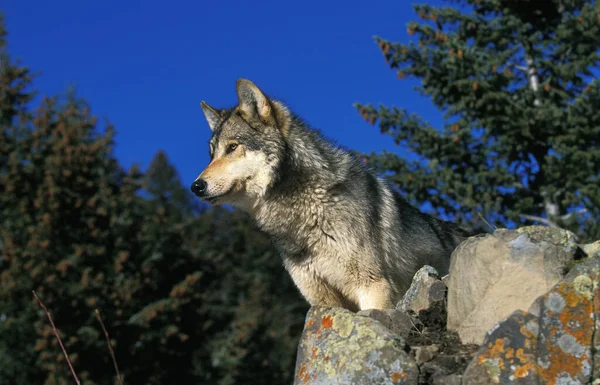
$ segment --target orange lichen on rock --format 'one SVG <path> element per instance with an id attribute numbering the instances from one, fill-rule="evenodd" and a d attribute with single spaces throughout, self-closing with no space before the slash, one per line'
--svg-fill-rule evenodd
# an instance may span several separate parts
<path id="1" fill-rule="evenodd" d="M 305 365 L 302 365 L 299 370 L 297 375 L 299 379 L 303 381 L 304 384 L 308 383 L 309 379 L 310 381 L 310 376 L 307 372 L 307 369 Z"/>
<path id="2" fill-rule="evenodd" d="M 511 358 L 506 356 L 507 353 L 504 348 L 504 342 L 503 338 L 497 338 L 495 342 L 493 343 L 490 342 L 486 351 L 478 357 L 478 361 L 481 363 L 488 361 L 493 361 L 497 362 L 498 367 L 503 370 L 505 367 L 504 362 L 505 358 Z"/>
<path id="3" fill-rule="evenodd" d="M 331 328 L 333 324 L 333 321 L 331 316 L 327 315 L 328 316 L 324 316 L 321 321 L 321 326 L 327 329 Z"/>
<path id="4" fill-rule="evenodd" d="M 396 383 L 403 379 L 407 377 L 407 373 L 403 371 L 401 372 L 392 372 L 391 378 L 394 383 Z"/>
<path id="5" fill-rule="evenodd" d="M 312 353 L 311 358 L 314 359 L 318 358 L 319 354 L 318 356 L 318 348 L 314 347 L 312 347 Z"/>

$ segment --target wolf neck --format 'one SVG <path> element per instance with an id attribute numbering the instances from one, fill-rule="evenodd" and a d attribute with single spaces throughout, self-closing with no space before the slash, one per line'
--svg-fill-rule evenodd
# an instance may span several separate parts
<path id="1" fill-rule="evenodd" d="M 286 137 L 286 146 L 276 180 L 262 201 L 257 206 L 253 213 L 260 228 L 280 242 L 292 248 L 303 248 L 304 239 L 293 239 L 295 234 L 310 234 L 299 230 L 303 228 L 310 228 L 312 232 L 322 231 L 321 224 L 329 222 L 327 214 L 336 203 L 336 198 L 332 190 L 346 179 L 353 172 L 357 172 L 357 161 L 346 152 L 326 141 L 320 134 L 294 118 L 291 122 Z M 289 231 L 294 228 L 299 231 Z"/>

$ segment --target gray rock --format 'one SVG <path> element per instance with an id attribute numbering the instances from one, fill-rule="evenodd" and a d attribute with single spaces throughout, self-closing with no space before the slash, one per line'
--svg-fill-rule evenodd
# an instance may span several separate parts
<path id="1" fill-rule="evenodd" d="M 432 385 L 461 385 L 462 383 L 462 375 L 458 374 L 452 374 L 448 375 L 445 375 L 433 377 L 431 381 Z"/>
<path id="2" fill-rule="evenodd" d="M 404 340 L 377 321 L 368 317 L 360 316 L 342 308 L 313 307 L 308 312 L 303 333 L 300 340 L 297 354 L 295 384 L 417 384 L 418 370 L 416 363 L 404 350 L 405 344 Z"/>
<path id="3" fill-rule="evenodd" d="M 600 258 L 591 258 L 571 269 L 570 273 L 532 305 L 533 314 L 517 311 L 490 331 L 486 337 L 485 342 L 466 370 L 463 379 L 464 384 L 472 385 L 497 383 L 536 384 L 592 384 L 600 383 L 599 359 L 600 337 L 598 331 L 600 315 L 600 290 L 598 286 L 600 279 Z"/>
<path id="4" fill-rule="evenodd" d="M 597 241 L 592 243 L 586 244 L 581 244 L 580 247 L 588 257 L 592 258 L 593 257 L 600 257 L 600 241 Z"/>
<path id="5" fill-rule="evenodd" d="M 431 361 L 437 354 L 439 350 L 439 347 L 435 345 L 428 345 L 426 346 L 412 346 L 411 351 L 414 356 L 415 361 L 417 365 L 421 365 L 426 362 Z"/>
<path id="6" fill-rule="evenodd" d="M 419 332 L 423 327 L 422 323 L 416 318 L 404 312 L 394 309 L 369 309 L 358 312 L 357 315 L 369 317 L 378 321 L 392 332 L 397 334 L 406 339 L 411 332 Z"/>
<path id="7" fill-rule="evenodd" d="M 472 358 L 473 354 L 462 352 L 464 353 L 446 354 L 440 354 L 436 356 L 431 360 L 420 365 L 420 373 L 419 384 L 430 384 L 434 383 L 442 384 L 460 382 L 464 371 Z"/>
<path id="8" fill-rule="evenodd" d="M 412 311 L 418 314 L 419 311 L 428 309 L 437 303 L 445 301 L 447 288 L 445 284 L 439 277 L 437 270 L 431 266 L 425 265 L 414 275 L 411 285 L 401 301 L 398 303 L 397 308 L 403 311 Z"/>
<path id="9" fill-rule="evenodd" d="M 565 230 L 540 226 L 530 226 L 514 230 L 498 229 L 492 234 L 470 238 L 461 244 L 453 254 L 451 263 L 448 296 L 448 329 L 457 331 L 463 343 L 483 343 L 487 331 L 517 310 L 527 310 L 537 297 L 544 294 L 563 277 L 578 251 L 575 235 Z"/>

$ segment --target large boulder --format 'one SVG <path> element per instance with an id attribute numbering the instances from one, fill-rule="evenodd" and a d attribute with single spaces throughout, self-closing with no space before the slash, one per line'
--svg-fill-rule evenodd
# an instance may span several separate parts
<path id="1" fill-rule="evenodd" d="M 416 384 L 419 372 L 416 363 L 405 351 L 405 341 L 380 323 L 370 317 L 358 315 L 341 308 L 312 307 L 307 315 L 297 354 L 295 384 Z"/>
<path id="2" fill-rule="evenodd" d="M 516 310 L 526 311 L 536 298 L 544 294 L 562 278 L 577 257 L 582 254 L 576 243 L 576 237 L 568 231 L 540 226 L 531 226 L 514 230 L 498 229 L 492 234 L 470 238 L 461 244 L 452 256 L 448 286 L 448 329 L 457 331 L 462 342 L 479 344 L 483 343 L 487 331 Z"/>
<path id="3" fill-rule="evenodd" d="M 463 382 L 466 385 L 515 383 L 520 384 L 571 384 L 600 384 L 600 337 L 598 332 L 600 316 L 600 258 L 590 258 L 574 267 L 572 271 L 534 304 L 531 313 L 517 311 L 494 328 L 487 336 L 484 344 L 465 372 Z"/>

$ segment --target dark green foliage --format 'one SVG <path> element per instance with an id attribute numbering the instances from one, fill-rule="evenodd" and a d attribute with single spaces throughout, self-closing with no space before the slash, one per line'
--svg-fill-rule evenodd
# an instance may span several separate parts
<path id="1" fill-rule="evenodd" d="M 380 38 L 376 40 L 389 66 L 397 72 L 398 78 L 412 77 L 422 81 L 418 90 L 444 112 L 444 128 L 433 127 L 421 118 L 401 108 L 356 104 L 361 114 L 370 124 L 376 124 L 399 145 L 416 156 L 411 160 L 389 153 L 368 155 L 369 164 L 389 175 L 391 181 L 415 203 L 431 203 L 438 213 L 454 218 L 466 227 L 482 227 L 478 212 L 499 226 L 539 222 L 571 229 L 585 239 L 600 239 L 600 120 L 600 84 L 597 79 L 600 43 L 600 6 L 598 1 L 583 0 L 537 1 L 478 0 L 457 0 L 444 7 L 416 5 L 415 10 L 422 21 L 409 23 L 408 32 L 414 39 L 408 44 L 393 43 Z"/>
<path id="2" fill-rule="evenodd" d="M 163 152 L 159 152 L 144 175 L 135 168 L 125 172 L 112 152 L 114 131 L 110 125 L 100 126 L 87 105 L 72 93 L 63 98 L 45 98 L 37 109 L 31 112 L 30 72 L 9 59 L 4 38 L 5 33 L 0 19 L 0 282 L 0 385 L 74 384 L 49 324 L 30 291 L 35 289 L 50 311 L 82 384 L 116 384 L 108 348 L 93 310 L 100 310 L 112 340 L 119 365 L 127 385 L 144 384 L 195 383 L 220 384 L 291 383 L 297 342 L 307 308 L 265 236 L 259 233 L 246 215 L 222 209 L 207 209 L 192 197 Z"/>

